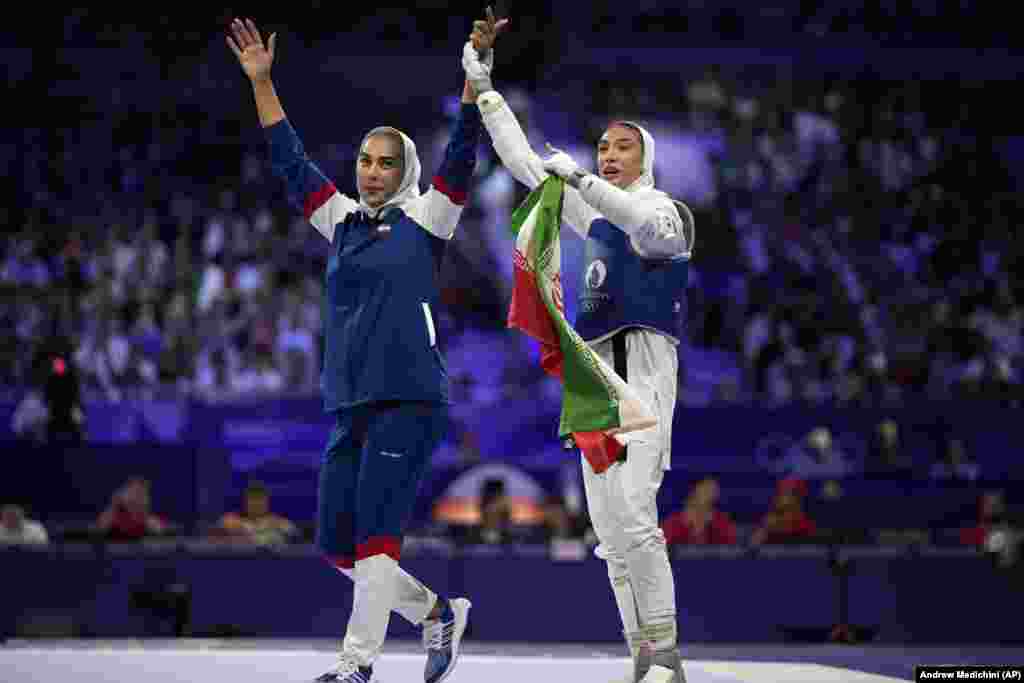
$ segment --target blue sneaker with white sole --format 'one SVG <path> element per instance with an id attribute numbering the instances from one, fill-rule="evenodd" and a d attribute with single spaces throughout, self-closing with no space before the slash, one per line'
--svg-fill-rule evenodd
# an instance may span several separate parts
<path id="1" fill-rule="evenodd" d="M 342 652 L 334 668 L 314 679 L 314 683 L 369 683 L 373 681 L 372 667 L 362 667 L 349 655 Z"/>
<path id="2" fill-rule="evenodd" d="M 423 629 L 423 643 L 427 653 L 427 660 L 424 672 L 424 683 L 440 683 L 449 675 L 456 665 L 459 653 L 459 647 L 468 622 L 468 614 L 472 605 L 470 601 L 464 598 L 458 598 L 450 601 L 439 598 L 444 601 L 439 618 L 425 623 Z"/>

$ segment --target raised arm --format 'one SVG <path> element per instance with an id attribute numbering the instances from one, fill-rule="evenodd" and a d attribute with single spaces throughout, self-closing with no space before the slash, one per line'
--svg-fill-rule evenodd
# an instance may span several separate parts
<path id="1" fill-rule="evenodd" d="M 412 209 L 410 217 L 436 236 L 446 240 L 452 238 L 465 204 L 476 161 L 476 151 L 482 128 L 479 111 L 475 104 L 475 92 L 467 79 L 464 86 L 462 101 L 442 163 L 433 177 L 431 186 Z"/>
<path id="2" fill-rule="evenodd" d="M 463 50 L 463 66 L 472 85 L 478 94 L 477 103 L 496 152 L 502 163 L 515 179 L 532 190 L 542 183 L 548 175 L 543 166 L 543 162 L 531 147 L 518 121 L 502 96 L 493 87 L 490 76 L 493 64 L 493 43 L 509 19 L 496 20 L 488 7 L 488 19 L 474 22 L 474 30 Z M 587 206 L 573 188 L 567 186 L 563 204 L 563 219 L 582 236 L 586 237 L 591 222 L 598 214 Z"/>
<path id="3" fill-rule="evenodd" d="M 549 175 L 544 169 L 543 161 L 531 147 L 517 119 L 502 96 L 494 89 L 479 95 L 477 102 L 481 112 L 483 122 L 491 138 L 496 152 L 504 165 L 516 180 L 533 189 L 542 183 Z M 599 214 L 585 203 L 576 189 L 566 186 L 563 205 L 563 219 L 582 237 L 586 237 L 591 223 Z"/>
<path id="4" fill-rule="evenodd" d="M 227 36 L 227 41 L 251 83 L 261 125 L 266 133 L 269 146 L 272 172 L 286 182 L 288 201 L 297 211 L 301 211 L 309 222 L 328 240 L 332 240 L 336 225 L 359 206 L 357 202 L 337 192 L 335 186 L 306 155 L 301 141 L 288 120 L 275 90 L 270 74 L 275 52 L 276 34 L 271 34 L 266 47 L 253 21 L 234 19 L 231 27 L 233 36 Z"/>

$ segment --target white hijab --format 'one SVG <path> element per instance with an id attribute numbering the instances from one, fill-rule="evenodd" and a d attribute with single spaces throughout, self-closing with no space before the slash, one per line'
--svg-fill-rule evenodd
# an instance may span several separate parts
<path id="1" fill-rule="evenodd" d="M 689 257 L 695 237 L 695 222 L 691 211 L 685 204 L 672 198 L 666 193 L 656 189 L 654 176 L 655 144 L 653 136 L 643 127 L 632 121 L 619 120 L 614 122 L 614 125 L 625 125 L 638 131 L 641 135 L 643 147 L 643 170 L 641 175 L 624 190 L 628 192 L 645 192 L 666 197 L 672 201 L 682 221 L 682 229 L 688 246 L 685 256 Z M 604 134 L 601 139 L 606 139 Z"/>
<path id="2" fill-rule="evenodd" d="M 618 120 L 611 125 L 624 125 L 637 131 L 642 137 L 643 170 L 641 175 L 624 190 L 628 192 L 634 192 L 638 190 L 653 190 L 655 185 L 654 172 L 655 150 L 655 142 L 653 136 L 642 126 L 632 121 Z M 601 139 L 606 139 L 606 132 Z"/>
<path id="3" fill-rule="evenodd" d="M 420 194 L 419 184 L 421 173 L 421 167 L 415 144 L 410 138 L 398 129 L 387 126 L 379 126 L 368 132 L 364 137 L 359 147 L 360 153 L 364 150 L 367 141 L 370 137 L 381 134 L 397 134 L 401 139 L 403 144 L 402 163 L 404 172 L 401 183 L 394 195 L 376 209 L 368 206 L 360 191 L 359 209 L 372 218 L 377 218 L 389 209 L 395 207 L 404 208 L 406 204 L 419 198 Z"/>

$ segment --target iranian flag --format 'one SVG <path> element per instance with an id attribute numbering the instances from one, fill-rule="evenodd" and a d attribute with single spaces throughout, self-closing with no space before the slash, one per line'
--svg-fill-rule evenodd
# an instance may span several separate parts
<path id="1" fill-rule="evenodd" d="M 556 177 L 550 177 L 528 196 L 512 214 L 512 231 L 516 239 L 514 259 L 515 280 L 508 322 L 509 327 L 517 328 L 541 343 L 541 364 L 546 372 L 561 379 L 564 389 L 559 431 L 560 438 L 572 436 L 595 472 L 600 473 L 616 460 L 623 446 L 621 435 L 656 425 L 656 419 L 651 411 L 616 373 L 582 339 L 565 318 L 560 263 L 560 232 L 564 181 Z"/>

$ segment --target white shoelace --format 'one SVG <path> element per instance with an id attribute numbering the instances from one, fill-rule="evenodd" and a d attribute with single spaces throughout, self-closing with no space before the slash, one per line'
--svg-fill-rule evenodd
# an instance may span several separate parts
<path id="1" fill-rule="evenodd" d="M 430 650 L 437 650 L 449 647 L 452 641 L 455 627 L 455 620 L 453 619 L 449 622 L 442 622 L 439 618 L 434 623 L 424 627 L 423 634 L 423 642 L 425 647 Z"/>
<path id="2" fill-rule="evenodd" d="M 323 675 L 333 674 L 343 679 L 352 675 L 352 683 L 369 683 L 359 670 L 360 666 L 356 660 L 350 655 L 346 653 L 339 654 L 338 661 L 335 666 Z"/>

